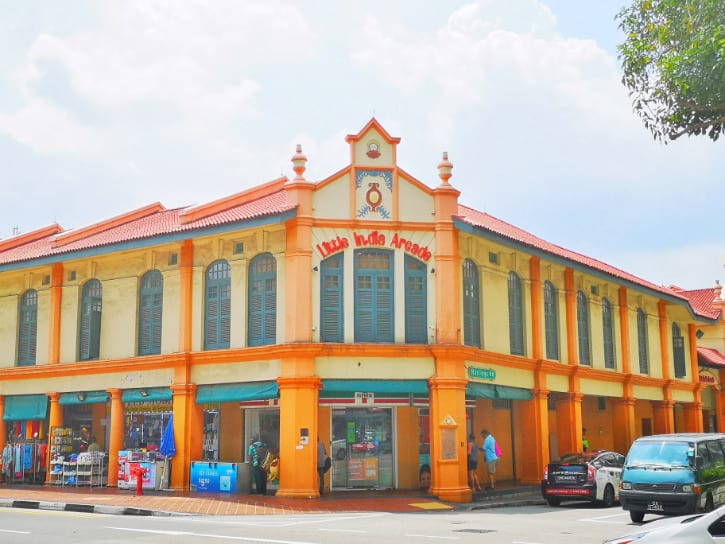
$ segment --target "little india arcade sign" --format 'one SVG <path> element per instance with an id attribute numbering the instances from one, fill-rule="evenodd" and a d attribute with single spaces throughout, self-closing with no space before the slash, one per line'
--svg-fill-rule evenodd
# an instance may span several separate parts
<path id="1" fill-rule="evenodd" d="M 392 239 L 388 245 L 386 235 L 377 231 L 373 231 L 364 235 L 353 231 L 353 242 L 355 247 L 378 246 L 387 246 L 398 249 L 403 249 L 407 252 L 426 262 L 431 260 L 432 254 L 428 247 L 419 244 L 403 237 L 398 233 L 394 233 Z M 345 250 L 351 245 L 350 241 L 347 237 L 339 235 L 332 239 L 318 243 L 316 247 L 322 258 L 326 258 L 335 253 Z"/>

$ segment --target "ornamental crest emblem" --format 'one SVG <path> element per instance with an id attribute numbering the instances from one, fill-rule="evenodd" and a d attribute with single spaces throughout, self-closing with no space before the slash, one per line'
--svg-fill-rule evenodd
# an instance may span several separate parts
<path id="1" fill-rule="evenodd" d="M 357 217 L 360 219 L 392 219 L 393 181 L 392 171 L 371 171 L 365 170 L 363 171 L 358 171 L 356 176 L 357 210 Z"/>
<path id="2" fill-rule="evenodd" d="M 374 139 L 367 142 L 367 150 L 366 154 L 369 158 L 373 159 L 377 159 L 381 154 L 379 150 L 380 147 L 378 142 Z"/>

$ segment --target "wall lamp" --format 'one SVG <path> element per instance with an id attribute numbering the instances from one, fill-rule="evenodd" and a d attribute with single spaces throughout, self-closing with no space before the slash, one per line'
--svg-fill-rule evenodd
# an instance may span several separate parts
<path id="1" fill-rule="evenodd" d="M 146 398 L 144 397 L 148 397 L 149 394 L 147 390 L 144 389 L 139 392 L 140 396 Z"/>
<path id="2" fill-rule="evenodd" d="M 433 274 L 435 273 L 435 268 L 431 268 L 430 273 Z"/>
<path id="3" fill-rule="evenodd" d="M 315 266 L 311 269 L 315 272 L 318 272 L 319 269 L 318 266 Z"/>
<path id="4" fill-rule="evenodd" d="M 86 393 L 84 392 L 78 392 L 76 396 L 78 400 L 78 401 L 82 402 L 86 400 Z"/>

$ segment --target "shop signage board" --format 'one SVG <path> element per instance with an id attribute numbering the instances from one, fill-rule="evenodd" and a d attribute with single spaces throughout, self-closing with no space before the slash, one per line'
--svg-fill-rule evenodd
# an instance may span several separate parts
<path id="1" fill-rule="evenodd" d="M 191 478 L 191 488 L 198 492 L 233 493 L 237 493 L 238 467 L 236 463 L 204 462 L 192 462 L 190 478 Z"/>
<path id="2" fill-rule="evenodd" d="M 496 371 L 493 369 L 489 369 L 474 367 L 468 367 L 469 378 L 488 380 L 495 381 L 496 377 Z"/>

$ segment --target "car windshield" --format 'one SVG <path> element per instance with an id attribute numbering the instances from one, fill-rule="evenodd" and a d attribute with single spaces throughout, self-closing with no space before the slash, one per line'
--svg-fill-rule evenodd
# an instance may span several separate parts
<path id="1" fill-rule="evenodd" d="M 692 458 L 687 453 L 691 455 L 694 450 L 693 446 L 687 442 L 677 441 L 664 441 L 649 441 L 635 442 L 632 446 L 627 456 L 627 466 L 637 466 L 641 465 L 652 466 L 666 466 L 668 467 L 677 466 L 688 467 Z"/>

